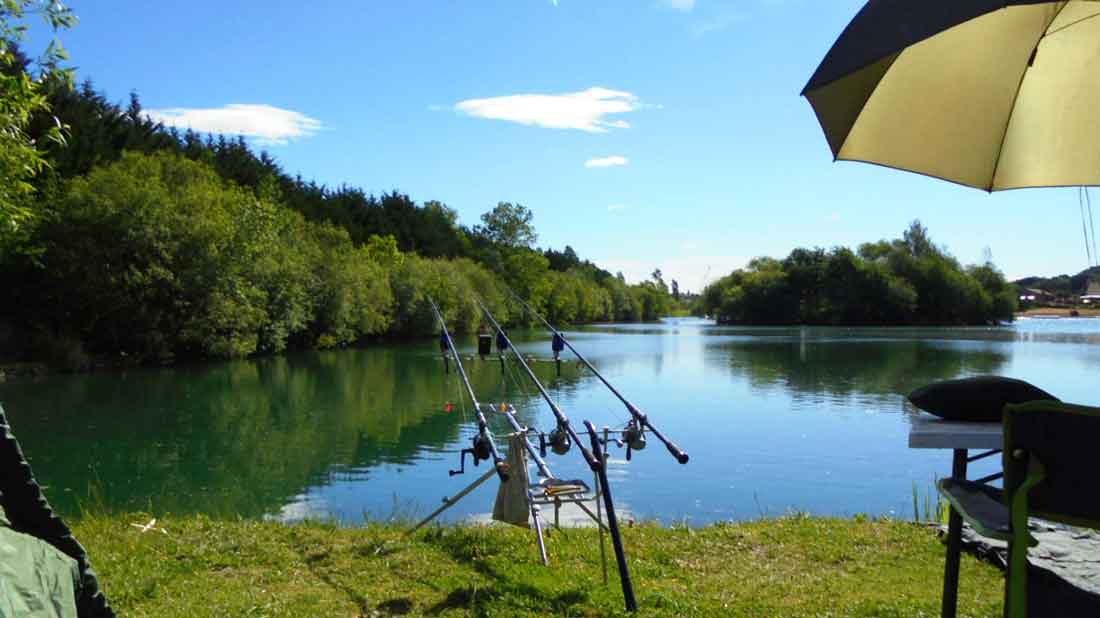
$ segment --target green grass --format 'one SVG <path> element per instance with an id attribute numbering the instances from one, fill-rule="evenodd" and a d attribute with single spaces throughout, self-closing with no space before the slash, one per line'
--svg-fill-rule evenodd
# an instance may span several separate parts
<path id="1" fill-rule="evenodd" d="M 74 532 L 89 551 L 112 604 L 122 615 L 199 618 L 207 616 L 622 616 L 622 596 L 609 546 L 610 583 L 602 584 L 597 533 L 590 529 L 554 531 L 548 539 L 551 567 L 540 566 L 532 532 L 508 527 L 455 526 L 430 528 L 407 538 L 401 526 L 375 524 L 356 529 L 315 522 L 293 525 L 248 520 L 219 521 L 200 516 L 164 517 L 156 522 L 169 533 L 142 532 L 128 524 L 149 520 L 147 513 L 113 516 L 90 514 L 75 522 Z M 642 616 L 938 617 L 944 550 L 933 529 L 899 521 L 825 519 L 794 516 L 785 518 L 697 528 L 636 525 L 622 531 Z M 999 570 L 964 555 L 958 616 L 999 616 L 1003 583 Z"/>

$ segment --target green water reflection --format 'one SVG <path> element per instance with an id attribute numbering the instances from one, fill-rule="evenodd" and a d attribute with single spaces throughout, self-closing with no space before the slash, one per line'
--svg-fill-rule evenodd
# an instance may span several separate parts
<path id="1" fill-rule="evenodd" d="M 730 369 L 735 375 L 742 376 L 755 388 L 784 388 L 795 394 L 844 396 L 855 395 L 895 395 L 907 392 L 920 385 L 964 375 L 1000 373 L 1010 360 L 1009 353 L 982 345 L 963 346 L 946 344 L 940 341 L 916 340 L 887 341 L 879 340 L 827 340 L 799 339 L 780 341 L 770 338 L 747 344 L 743 342 L 729 342 L 718 345 L 728 358 Z"/>
<path id="2" fill-rule="evenodd" d="M 414 463 L 424 452 L 443 451 L 459 440 L 464 418 L 458 380 L 443 378 L 443 366 L 429 345 L 413 345 L 319 353 L 181 368 L 51 377 L 37 382 L 13 381 L 0 386 L 0 399 L 39 478 L 49 486 L 49 497 L 62 512 L 74 512 L 80 503 L 91 502 L 114 509 L 149 508 L 177 513 L 198 512 L 251 517 L 277 511 L 288 499 L 342 469 L 354 469 L 365 480 L 368 470 L 383 463 Z M 497 362 L 466 361 L 475 392 L 498 396 L 503 391 Z M 562 380 L 576 380 L 580 372 L 566 363 Z M 543 378 L 552 378 L 552 364 L 535 364 Z M 505 391 L 511 400 L 530 396 L 513 388 Z M 448 401 L 455 402 L 452 413 L 443 408 Z"/>

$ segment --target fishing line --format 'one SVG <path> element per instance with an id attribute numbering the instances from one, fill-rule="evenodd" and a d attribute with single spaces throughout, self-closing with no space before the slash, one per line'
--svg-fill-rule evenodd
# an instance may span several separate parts
<path id="1" fill-rule="evenodd" d="M 1091 267 L 1093 265 L 1092 254 L 1090 248 L 1088 229 L 1086 225 L 1085 211 L 1083 195 L 1084 191 L 1084 187 L 1079 187 L 1078 195 L 1080 212 L 1081 212 L 1082 227 L 1085 245 L 1088 266 Z"/>
<path id="2" fill-rule="evenodd" d="M 506 358 L 505 363 L 506 370 L 510 379 L 514 382 L 515 388 L 521 395 L 526 396 L 530 394 L 529 391 L 524 388 L 525 383 L 519 374 L 519 370 L 514 367 L 514 362 Z M 541 431 L 537 425 L 532 428 L 537 432 Z"/>
<path id="3" fill-rule="evenodd" d="M 459 404 L 462 420 L 465 425 L 468 425 L 470 421 L 465 403 L 465 400 L 461 391 L 461 385 L 458 380 L 453 381 L 455 393 L 455 397 Z"/>
<path id="4" fill-rule="evenodd" d="M 1093 227 L 1092 220 L 1092 198 L 1089 194 L 1089 188 L 1085 186 L 1085 204 L 1089 210 L 1089 231 L 1092 235 L 1092 255 L 1096 257 L 1097 264 L 1100 264 L 1100 253 L 1097 253 L 1097 232 L 1095 227 Z"/>

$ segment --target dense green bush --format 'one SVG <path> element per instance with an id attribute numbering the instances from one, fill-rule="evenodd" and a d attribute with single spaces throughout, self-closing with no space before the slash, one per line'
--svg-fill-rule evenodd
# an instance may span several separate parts
<path id="1" fill-rule="evenodd" d="M 39 231 L 41 268 L 28 268 L 23 273 L 35 279 L 35 285 L 22 286 L 24 297 L 37 311 L 33 319 L 84 342 L 93 353 L 168 359 L 178 355 L 228 357 L 283 351 L 294 340 L 327 345 L 346 344 L 367 335 L 385 332 L 391 319 L 392 295 L 385 270 L 362 249 L 354 247 L 345 231 L 326 224 L 308 223 L 300 214 L 262 199 L 219 177 L 209 166 L 171 154 L 145 155 L 130 153 L 117 162 L 70 181 L 47 205 L 48 218 Z"/>
<path id="2" fill-rule="evenodd" d="M 955 259 L 931 243 L 923 226 L 915 221 L 900 240 L 863 244 L 857 254 L 846 248 L 837 248 L 829 252 L 822 249 L 796 249 L 781 262 L 770 258 L 755 258 L 746 269 L 736 271 L 708 286 L 702 294 L 700 309 L 723 323 L 841 325 L 906 325 L 910 324 L 951 325 L 981 324 L 1012 320 L 1016 307 L 1016 290 L 991 263 L 963 268 Z"/>

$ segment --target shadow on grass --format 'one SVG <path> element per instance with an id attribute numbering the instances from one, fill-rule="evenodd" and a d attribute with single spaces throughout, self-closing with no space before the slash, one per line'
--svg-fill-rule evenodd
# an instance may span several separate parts
<path id="1" fill-rule="evenodd" d="M 296 551 L 311 574 L 324 584 L 347 597 L 358 608 L 360 617 L 375 616 L 380 612 L 387 616 L 402 616 L 412 612 L 415 605 L 414 600 L 407 598 L 395 598 L 379 602 L 373 612 L 368 598 L 334 577 L 323 567 L 330 557 L 330 550 L 324 549 L 312 548 L 295 535 L 292 535 L 290 544 Z M 359 557 L 386 556 L 396 553 L 396 549 L 383 541 L 373 541 L 351 551 Z"/>
<path id="2" fill-rule="evenodd" d="M 369 612 L 368 599 L 363 595 L 329 575 L 321 566 L 329 557 L 331 553 L 327 550 L 317 551 L 302 543 L 300 538 L 295 534 L 291 534 L 289 543 L 299 555 L 311 574 L 326 585 L 344 595 L 359 608 L 361 615 L 366 616 Z M 411 609 L 411 602 L 406 602 Z M 403 612 L 390 612 L 391 614 Z"/>
<path id="3" fill-rule="evenodd" d="M 532 585 L 503 574 L 486 562 L 487 558 L 500 554 L 499 550 L 490 550 L 477 538 L 466 533 L 460 528 L 448 530 L 438 529 L 429 531 L 423 538 L 424 542 L 434 545 L 448 554 L 457 562 L 468 564 L 473 569 L 493 582 L 487 586 L 465 586 L 453 589 L 445 599 L 426 610 L 429 615 L 437 615 L 447 610 L 461 609 L 480 614 L 491 608 L 499 610 L 500 606 L 492 607 L 494 602 L 507 600 L 509 605 L 524 607 L 538 607 L 542 613 L 560 615 L 575 606 L 589 602 L 588 592 L 578 589 L 569 590 L 558 594 L 549 594 Z"/>

